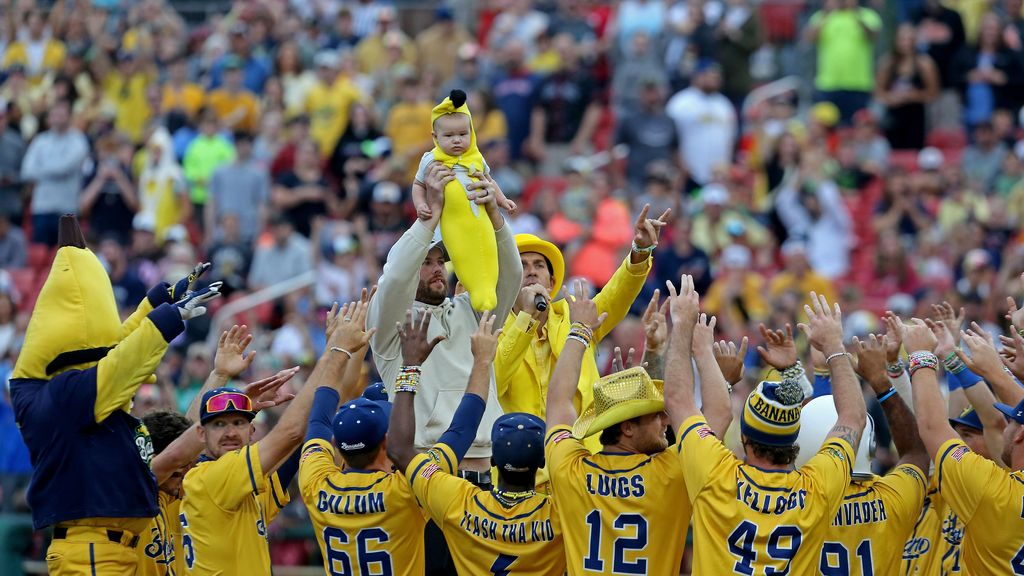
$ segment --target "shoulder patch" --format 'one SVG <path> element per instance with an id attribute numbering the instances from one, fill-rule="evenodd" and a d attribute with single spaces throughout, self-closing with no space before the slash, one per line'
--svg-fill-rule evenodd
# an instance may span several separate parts
<path id="1" fill-rule="evenodd" d="M 845 456 L 841 450 L 832 446 L 827 446 L 821 450 L 826 453 L 835 458 L 841 461 L 845 461 L 846 460 Z"/>
<path id="2" fill-rule="evenodd" d="M 426 466 L 420 471 L 419 475 L 425 479 L 430 479 L 434 473 L 438 472 L 441 468 L 435 463 L 431 463 Z"/>
<path id="3" fill-rule="evenodd" d="M 559 432 L 549 440 L 552 444 L 556 444 L 563 440 L 567 439 L 572 438 L 571 432 L 567 430 L 564 430 Z"/>
<path id="4" fill-rule="evenodd" d="M 704 439 L 710 436 L 715 437 L 714 433 L 708 425 L 704 425 L 695 430 L 699 438 Z"/>
<path id="5" fill-rule="evenodd" d="M 306 460 L 310 456 L 315 453 L 326 453 L 326 450 L 322 446 L 318 445 L 314 445 L 305 449 L 302 454 L 300 460 L 300 464 Z"/>
<path id="6" fill-rule="evenodd" d="M 917 470 L 916 468 L 911 466 L 904 465 L 899 467 L 899 469 L 909 476 L 925 485 L 925 480 Z"/>
<path id="7" fill-rule="evenodd" d="M 970 449 L 965 445 L 959 445 L 950 453 L 950 457 L 956 461 L 960 462 L 966 453 L 970 452 Z"/>

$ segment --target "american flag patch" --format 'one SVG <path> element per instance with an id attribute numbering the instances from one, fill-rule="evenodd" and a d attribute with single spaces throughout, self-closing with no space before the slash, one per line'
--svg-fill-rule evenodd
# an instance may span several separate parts
<path id="1" fill-rule="evenodd" d="M 955 461 L 960 462 L 963 456 L 970 451 L 967 446 L 961 445 L 956 448 L 950 455 Z"/>
<path id="2" fill-rule="evenodd" d="M 429 479 L 433 474 L 437 472 L 440 468 L 437 464 L 431 463 L 422 469 L 419 475 L 425 479 Z"/>
<path id="3" fill-rule="evenodd" d="M 704 439 L 710 436 L 714 436 L 713 432 L 710 428 L 706 426 L 702 426 L 696 430 L 696 432 L 699 438 Z"/>
<path id="4" fill-rule="evenodd" d="M 561 441 L 572 437 L 572 433 L 567 430 L 563 430 L 551 438 L 550 441 L 552 444 L 556 444 Z"/>
<path id="5" fill-rule="evenodd" d="M 317 452 L 324 453 L 327 451 L 323 447 L 316 445 L 318 446 L 312 446 L 306 449 L 301 456 L 300 463 L 305 461 L 308 457 Z"/>

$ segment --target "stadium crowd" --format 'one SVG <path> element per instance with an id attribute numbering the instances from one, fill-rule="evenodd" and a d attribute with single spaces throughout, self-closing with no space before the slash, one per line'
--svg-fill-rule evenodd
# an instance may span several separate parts
<path id="1" fill-rule="evenodd" d="M 600 373 L 611 372 L 613 348 L 642 350 L 649 327 L 641 318 L 656 289 L 690 274 L 704 311 L 716 315 L 718 338 L 762 344 L 761 322 L 775 329 L 807 320 L 803 306 L 812 290 L 843 307 L 846 339 L 887 331 L 883 313 L 924 318 L 945 300 L 964 311 L 959 323 L 995 336 L 1007 333 L 1006 297 L 1023 297 L 1024 247 L 1020 233 L 1024 210 L 1024 16 L 1020 0 L 977 2 L 825 0 L 823 4 L 783 0 L 509 0 L 392 4 L 376 0 L 239 0 L 197 22 L 186 22 L 170 0 L 13 2 L 4 3 L 0 53 L 0 369 L 8 378 L 54 254 L 60 215 L 77 213 L 88 241 L 108 271 L 120 311 L 127 317 L 154 284 L 186 276 L 197 261 L 208 261 L 224 296 L 174 340 L 152 383 L 138 389 L 133 414 L 164 408 L 186 413 L 213 368 L 216 337 L 234 323 L 250 327 L 256 356 L 238 382 L 252 382 L 298 365 L 291 387 L 301 388 L 328 342 L 323 323 L 332 303 L 358 300 L 362 290 L 378 283 L 392 247 L 417 219 L 409 195 L 420 156 L 431 148 L 431 108 L 454 88 L 467 91 L 479 145 L 498 187 L 520 207 L 505 219 L 513 234 L 532 234 L 552 241 L 565 257 L 564 283 L 585 278 L 597 291 L 609 284 L 636 242 L 635 222 L 646 204 L 653 216 L 672 210 L 653 252 L 653 266 L 629 312 L 593 351 Z M 0 511 L 24 514 L 31 467 L 6 395 L 0 406 Z M 306 509 L 297 496 L 269 528 L 274 565 L 321 565 Z M 877 428 L 876 473 L 890 469 L 897 461 L 882 409 L 865 387 Z M 734 413 L 770 366 L 750 346 L 733 398 Z M 283 282 L 300 279 L 298 288 L 223 318 L 216 311 Z M 267 433 L 284 408 L 260 411 L 255 440 Z M 362 386 L 383 379 L 371 354 L 362 366 Z M 798 334 L 798 344 L 808 366 L 825 367 Z M 45 537 L 37 533 L 28 555 L 42 559 Z"/>

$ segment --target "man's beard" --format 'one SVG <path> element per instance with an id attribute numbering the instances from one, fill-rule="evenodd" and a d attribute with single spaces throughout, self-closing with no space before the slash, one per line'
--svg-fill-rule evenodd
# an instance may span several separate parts
<path id="1" fill-rule="evenodd" d="M 437 306 L 444 302 L 448 295 L 448 284 L 446 280 L 442 280 L 443 288 L 436 289 L 432 287 L 433 281 L 421 281 L 418 284 L 415 296 L 415 301 L 428 305 Z"/>

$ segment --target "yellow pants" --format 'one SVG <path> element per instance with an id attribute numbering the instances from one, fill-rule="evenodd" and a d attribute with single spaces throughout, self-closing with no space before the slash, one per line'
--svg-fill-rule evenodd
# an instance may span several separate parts
<path id="1" fill-rule="evenodd" d="M 79 526 L 67 527 L 67 535 L 63 538 L 54 538 L 47 551 L 46 559 L 49 576 L 135 576 L 138 558 L 135 550 L 130 545 L 134 535 L 124 531 L 119 542 L 114 542 L 109 538 L 108 529 Z"/>

